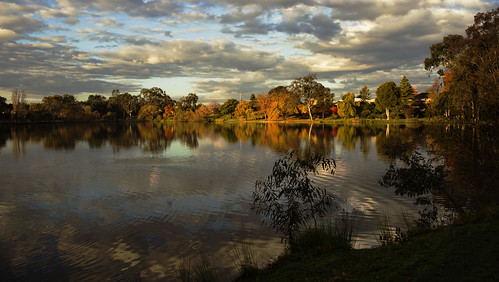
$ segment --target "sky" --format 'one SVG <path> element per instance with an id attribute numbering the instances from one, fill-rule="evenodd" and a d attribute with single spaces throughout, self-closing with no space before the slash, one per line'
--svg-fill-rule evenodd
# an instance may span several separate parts
<path id="1" fill-rule="evenodd" d="M 488 11 L 499 6 L 498 0 L 224 0 L 17 0 L 0 0 L 0 95 L 9 99 L 14 88 L 24 88 L 28 101 L 36 102 L 47 96 L 58 94 L 71 94 L 83 101 L 90 95 L 110 96 L 113 89 L 137 95 L 142 88 L 160 87 L 175 100 L 196 92 L 200 102 L 218 101 L 223 102 L 230 98 L 248 99 L 252 93 L 258 95 L 280 85 L 287 86 L 296 78 L 316 72 L 318 81 L 333 91 L 337 100 L 347 92 L 357 93 L 366 84 L 373 94 L 377 87 L 387 81 L 399 82 L 404 74 L 420 93 L 432 84 L 435 76 L 424 70 L 423 63 L 425 58 L 430 56 L 429 47 L 449 34 L 464 34 L 467 27 L 472 24 L 475 13 Z"/>

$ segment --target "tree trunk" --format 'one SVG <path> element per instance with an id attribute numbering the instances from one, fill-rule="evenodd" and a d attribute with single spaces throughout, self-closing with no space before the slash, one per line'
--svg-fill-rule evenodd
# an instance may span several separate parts
<path id="1" fill-rule="evenodd" d="M 311 109 L 310 105 L 307 105 L 309 116 L 311 121 L 313 122 L 313 117 L 311 113 Z"/>

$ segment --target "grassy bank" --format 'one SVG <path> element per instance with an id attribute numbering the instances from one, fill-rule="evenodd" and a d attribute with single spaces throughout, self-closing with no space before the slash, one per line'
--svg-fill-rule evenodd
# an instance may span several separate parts
<path id="1" fill-rule="evenodd" d="M 400 244 L 392 244 L 373 249 L 351 250 L 341 250 L 318 253 L 317 248 L 313 250 L 296 252 L 282 256 L 273 264 L 264 269 L 253 272 L 248 277 L 239 277 L 236 281 L 395 281 L 499 281 L 499 222 L 496 211 L 493 215 L 487 215 L 488 219 L 474 220 L 467 220 L 467 224 L 456 225 L 429 231 L 411 238 L 408 242 Z"/>

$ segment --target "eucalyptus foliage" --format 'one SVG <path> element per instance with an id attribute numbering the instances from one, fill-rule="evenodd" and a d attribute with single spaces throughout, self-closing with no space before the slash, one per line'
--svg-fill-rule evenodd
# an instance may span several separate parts
<path id="1" fill-rule="evenodd" d="M 294 235 L 298 233 L 302 227 L 312 222 L 317 225 L 317 219 L 324 216 L 332 204 L 333 196 L 323 188 L 316 187 L 313 182 L 309 177 L 310 173 L 314 175 L 319 174 L 318 167 L 322 167 L 322 170 L 333 173 L 336 166 L 335 161 L 321 156 L 308 156 L 303 158 L 297 157 L 292 151 L 285 156 L 277 161 L 273 167 L 272 174 L 268 176 L 266 180 L 260 180 L 256 181 L 253 196 L 254 200 L 252 206 L 258 214 L 262 214 L 265 218 L 262 223 L 282 234 L 282 240 L 285 240 L 292 244 Z"/>

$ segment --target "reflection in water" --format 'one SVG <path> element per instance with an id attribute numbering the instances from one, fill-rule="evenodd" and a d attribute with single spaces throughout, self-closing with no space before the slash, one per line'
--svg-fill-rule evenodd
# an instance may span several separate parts
<path id="1" fill-rule="evenodd" d="M 337 161 L 336 175 L 322 174 L 314 176 L 315 183 L 335 195 L 339 205 L 359 211 L 364 216 L 357 247 L 369 247 L 376 244 L 377 217 L 386 212 L 396 214 L 413 207 L 412 199 L 394 195 L 393 191 L 379 187 L 378 181 L 386 173 L 393 158 L 412 155 L 415 150 L 441 158 L 449 171 L 451 184 L 448 192 L 457 204 L 471 209 L 485 202 L 497 201 L 498 165 L 497 130 L 467 127 L 391 126 L 346 126 L 274 124 L 270 123 L 210 124 L 183 123 L 159 125 L 148 123 L 94 123 L 62 124 L 0 126 L 0 275 L 6 278 L 27 279 L 31 277 L 48 280 L 91 280 L 177 279 L 176 266 L 186 257 L 205 254 L 213 258 L 223 278 L 232 277 L 234 268 L 231 244 L 250 239 L 263 264 L 282 251 L 279 235 L 260 225 L 261 220 L 250 209 L 255 181 L 270 174 L 274 162 L 291 149 L 301 156 L 312 154 L 328 157 Z"/>

